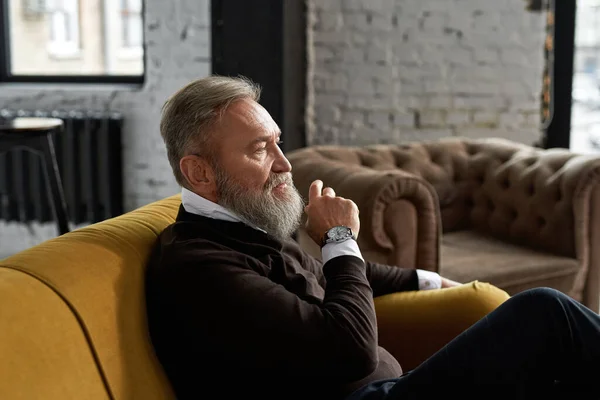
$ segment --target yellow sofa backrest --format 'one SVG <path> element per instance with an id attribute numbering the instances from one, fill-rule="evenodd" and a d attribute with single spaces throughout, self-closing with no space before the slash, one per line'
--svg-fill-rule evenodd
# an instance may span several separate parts
<path id="1" fill-rule="evenodd" d="M 166 400 L 175 398 L 171 387 L 154 353 L 147 330 L 144 290 L 144 270 L 152 245 L 161 231 L 174 220 L 181 202 L 180 195 L 175 195 L 112 219 L 88 226 L 48 241 L 0 261 L 0 399 L 89 400 L 103 399 L 120 400 L 129 399 Z"/>

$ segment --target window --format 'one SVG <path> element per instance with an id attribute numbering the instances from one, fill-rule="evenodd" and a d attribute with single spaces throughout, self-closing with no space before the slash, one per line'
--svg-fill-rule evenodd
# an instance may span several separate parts
<path id="1" fill-rule="evenodd" d="M 143 11 L 143 0 L 2 0 L 0 7 L 0 81 L 9 82 L 50 82 L 97 83 L 108 82 L 139 83 L 143 82 L 145 69 L 144 50 Z"/>
<path id="2" fill-rule="evenodd" d="M 141 14 L 142 10 L 141 0 L 121 0 L 122 33 L 122 47 L 127 48 L 138 48 L 142 46 L 142 35 L 143 31 Z"/>
<path id="3" fill-rule="evenodd" d="M 141 0 L 120 0 L 121 3 L 120 16 L 121 29 L 120 58 L 133 58 L 138 56 L 142 53 L 143 39 L 142 8 Z"/>
<path id="4" fill-rule="evenodd" d="M 48 14 L 50 33 L 50 38 L 48 42 L 48 50 L 52 56 L 65 57 L 77 56 L 80 50 L 79 37 L 79 17 L 78 0 L 49 0 L 50 5 Z"/>
<path id="5" fill-rule="evenodd" d="M 571 116 L 570 149 L 577 152 L 599 154 L 600 150 L 600 0 L 578 0 L 575 17 L 574 60 L 573 70 Z"/>

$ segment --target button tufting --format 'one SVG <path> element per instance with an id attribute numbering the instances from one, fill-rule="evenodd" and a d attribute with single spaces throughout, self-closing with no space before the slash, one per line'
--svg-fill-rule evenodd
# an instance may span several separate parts
<path id="1" fill-rule="evenodd" d="M 539 217 L 538 215 L 537 220 L 538 225 L 540 228 L 545 226 L 546 224 L 546 219 L 540 216 Z"/>

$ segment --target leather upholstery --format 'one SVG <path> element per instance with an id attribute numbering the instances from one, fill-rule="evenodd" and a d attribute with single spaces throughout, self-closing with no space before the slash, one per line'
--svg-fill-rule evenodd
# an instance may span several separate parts
<path id="1" fill-rule="evenodd" d="M 420 255 L 413 262 L 416 267 L 423 268 L 422 260 L 439 260 L 439 242 L 434 236 L 467 230 L 508 243 L 522 246 L 535 251 L 575 260 L 577 270 L 571 284 L 560 288 L 594 309 L 598 309 L 598 283 L 588 279 L 588 273 L 597 276 L 600 261 L 590 247 L 598 237 L 599 226 L 590 222 L 590 215 L 594 209 L 592 198 L 599 187 L 600 158 L 572 153 L 566 149 L 539 149 L 498 138 L 474 139 L 458 137 L 431 141 L 393 145 L 343 146 L 326 145 L 303 148 L 287 154 L 293 166 L 294 179 L 301 193 L 305 193 L 310 181 L 321 177 L 336 190 L 346 182 L 352 182 L 351 187 L 344 191 L 350 199 L 357 199 L 361 212 L 361 223 L 368 227 L 368 237 L 388 237 L 375 243 L 367 241 L 367 250 L 372 252 L 376 244 L 384 258 L 390 256 L 390 228 L 372 214 L 363 214 L 363 209 L 373 203 L 385 208 L 391 201 L 384 202 L 369 182 L 396 177 L 396 187 L 409 185 L 422 187 L 422 198 L 394 195 L 413 202 L 419 227 L 412 235 L 420 235 L 423 230 L 427 232 L 426 239 L 419 237 L 416 245 L 419 249 L 396 250 L 397 254 L 409 252 Z M 406 212 L 404 216 L 396 216 L 396 224 L 401 227 L 404 219 L 414 217 Z M 444 270 L 444 261 L 437 268 L 425 262 L 425 269 Z M 489 276 L 480 276 L 473 272 L 471 279 L 487 280 Z M 330 176 L 325 172 L 335 168 L 339 170 L 335 176 Z M 532 277 L 531 286 L 543 284 Z M 376 199 L 369 202 L 362 201 L 366 195 Z M 343 164 L 348 177 L 340 179 L 343 175 Z M 430 201 L 436 202 L 435 210 L 430 207 Z"/>

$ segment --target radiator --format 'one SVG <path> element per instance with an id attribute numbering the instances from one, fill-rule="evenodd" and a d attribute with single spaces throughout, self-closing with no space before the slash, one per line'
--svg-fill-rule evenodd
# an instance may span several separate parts
<path id="1" fill-rule="evenodd" d="M 46 117 L 59 118 L 64 121 L 64 131 L 53 136 L 64 191 L 69 219 L 74 224 L 94 223 L 123 213 L 122 162 L 121 139 L 123 116 L 118 113 L 84 111 L 31 111 L 2 109 L 0 113 L 0 121 L 20 117 Z M 0 155 L 0 220 L 26 222 L 48 222 L 54 220 L 42 163 L 38 155 L 23 149 L 15 149 Z"/>

